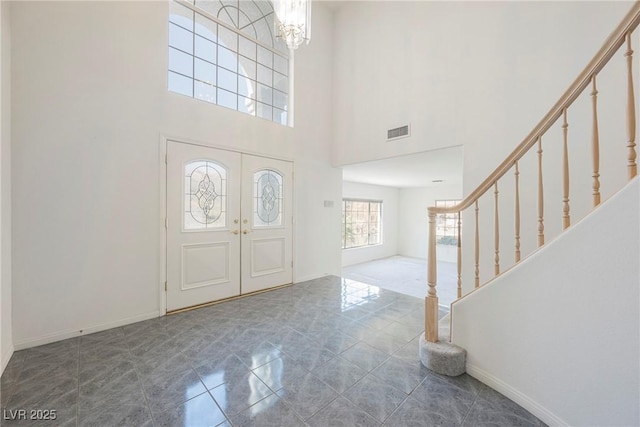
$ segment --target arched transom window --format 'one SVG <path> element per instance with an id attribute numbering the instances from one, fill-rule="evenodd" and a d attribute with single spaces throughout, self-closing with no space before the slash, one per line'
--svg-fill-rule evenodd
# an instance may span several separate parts
<path id="1" fill-rule="evenodd" d="M 232 109 L 240 112 L 286 125 L 287 119 L 289 84 L 289 62 L 287 45 L 275 37 L 273 7 L 269 1 L 253 0 L 193 1 L 173 0 L 170 7 L 169 35 L 168 90 Z"/>

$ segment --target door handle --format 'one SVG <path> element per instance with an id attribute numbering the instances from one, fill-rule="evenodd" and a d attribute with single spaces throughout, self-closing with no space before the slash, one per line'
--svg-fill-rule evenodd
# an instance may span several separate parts
<path id="1" fill-rule="evenodd" d="M 239 234 L 239 230 L 232 230 L 231 233 L 235 235 L 238 235 Z"/>
<path id="2" fill-rule="evenodd" d="M 245 229 L 244 231 L 243 229 L 243 234 L 245 234 L 245 235 L 249 233 L 250 233 L 250 231 Z"/>

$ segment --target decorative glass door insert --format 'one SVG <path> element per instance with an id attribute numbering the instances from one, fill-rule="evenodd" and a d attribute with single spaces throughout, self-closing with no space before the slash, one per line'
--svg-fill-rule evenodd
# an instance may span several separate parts
<path id="1" fill-rule="evenodd" d="M 184 176 L 185 176 L 184 226 L 184 230 L 196 230 L 226 227 L 227 170 L 219 164 L 211 161 L 197 160 L 185 164 Z"/>
<path id="2" fill-rule="evenodd" d="M 253 178 L 254 186 L 253 205 L 254 227 L 270 227 L 282 225 L 283 195 L 282 187 L 283 183 L 283 177 L 279 172 L 268 169 L 255 172 Z"/>

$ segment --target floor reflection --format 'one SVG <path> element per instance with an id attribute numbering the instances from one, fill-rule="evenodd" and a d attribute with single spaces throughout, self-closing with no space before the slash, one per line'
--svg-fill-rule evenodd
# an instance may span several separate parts
<path id="1" fill-rule="evenodd" d="M 342 292 L 341 311 L 344 312 L 372 301 L 378 298 L 380 294 L 380 288 L 376 286 L 366 284 L 349 279 L 342 278 Z"/>

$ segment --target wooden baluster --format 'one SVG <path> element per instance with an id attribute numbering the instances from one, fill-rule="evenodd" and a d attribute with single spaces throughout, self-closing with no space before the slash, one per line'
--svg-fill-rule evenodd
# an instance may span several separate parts
<path id="1" fill-rule="evenodd" d="M 429 238 L 428 255 L 428 293 L 425 299 L 425 337 L 428 342 L 438 342 L 438 299 L 436 290 L 437 274 L 436 251 L 436 213 L 429 209 L 428 213 L 429 221 Z"/>
<path id="2" fill-rule="evenodd" d="M 563 229 L 570 227 L 570 216 L 569 193 L 569 170 L 568 147 L 568 132 L 567 111 L 566 107 L 563 111 L 563 123 L 562 127 L 563 133 Z"/>
<path id="3" fill-rule="evenodd" d="M 498 199 L 498 182 L 496 181 L 494 185 L 495 202 L 494 209 L 494 232 L 495 260 L 494 270 L 496 277 L 500 272 L 500 268 L 499 245 L 499 222 Z"/>
<path id="4" fill-rule="evenodd" d="M 476 199 L 475 204 L 475 262 L 475 288 L 478 288 L 480 286 L 479 267 L 479 209 L 478 202 Z"/>
<path id="5" fill-rule="evenodd" d="M 544 245 L 544 198 L 543 179 L 542 156 L 543 152 L 542 147 L 541 137 L 538 136 L 538 202 L 538 247 Z"/>
<path id="6" fill-rule="evenodd" d="M 598 93 L 596 83 L 596 76 L 595 73 L 592 77 L 592 90 L 591 94 L 592 100 L 592 142 L 593 176 L 593 205 L 594 207 L 600 204 L 601 200 L 599 175 L 599 132 L 598 125 L 597 102 L 597 95 Z"/>
<path id="7" fill-rule="evenodd" d="M 627 58 L 628 78 L 627 116 L 628 145 L 627 146 L 629 150 L 628 157 L 628 176 L 630 180 L 637 175 L 637 165 L 636 160 L 637 156 L 635 147 L 636 147 L 636 128 L 635 103 L 632 64 L 632 59 L 633 51 L 631 47 L 631 32 L 626 34 L 627 50 L 624 56 Z"/>
<path id="8" fill-rule="evenodd" d="M 520 206 L 519 183 L 519 173 L 518 160 L 515 163 L 515 262 L 517 263 L 521 260 L 520 241 Z"/>
<path id="9" fill-rule="evenodd" d="M 461 236 L 461 213 L 459 210 L 458 214 L 457 223 L 457 275 L 458 273 L 457 282 L 457 299 L 462 297 L 462 259 Z"/>

